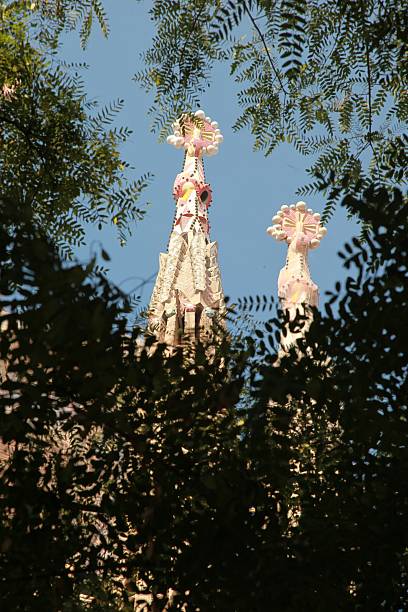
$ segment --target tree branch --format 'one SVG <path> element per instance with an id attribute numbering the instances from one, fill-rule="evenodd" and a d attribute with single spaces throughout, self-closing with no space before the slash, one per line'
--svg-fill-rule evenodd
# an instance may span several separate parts
<path id="1" fill-rule="evenodd" d="M 198 22 L 207 4 L 206 0 L 203 0 L 202 4 L 197 13 L 193 21 L 193 23 L 188 35 L 184 43 L 178 63 L 179 69 L 179 77 L 181 77 L 182 62 L 183 62 L 187 46 L 191 38 L 195 31 Z M 177 97 L 181 86 L 181 78 L 180 78 L 178 87 L 177 92 Z"/>
<path id="2" fill-rule="evenodd" d="M 371 142 L 372 134 L 372 102 L 371 79 L 371 71 L 370 58 L 368 44 L 366 41 L 366 58 L 367 70 L 368 92 L 368 101 L 369 121 L 368 136 L 369 142 Z"/>
<path id="3" fill-rule="evenodd" d="M 276 69 L 271 56 L 264 36 L 257 24 L 255 19 L 247 8 L 247 13 L 251 22 L 258 34 L 263 45 L 272 69 L 281 86 L 281 87 L 285 94 L 289 94 L 285 87 L 277 69 Z"/>
<path id="4" fill-rule="evenodd" d="M 372 151 L 375 162 L 377 172 L 377 176 L 380 177 L 380 173 L 378 161 L 377 156 L 372 140 L 372 90 L 371 67 L 370 56 L 368 44 L 366 39 L 366 59 L 367 73 L 368 95 L 368 121 L 369 121 L 367 138 L 370 147 Z"/>

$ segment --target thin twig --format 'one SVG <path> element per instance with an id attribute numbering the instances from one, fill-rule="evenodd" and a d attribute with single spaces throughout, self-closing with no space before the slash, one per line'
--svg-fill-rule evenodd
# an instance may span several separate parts
<path id="1" fill-rule="evenodd" d="M 377 154 L 374 147 L 372 139 L 372 93 L 371 70 L 370 55 L 368 46 L 368 42 L 366 40 L 366 58 L 367 72 L 368 94 L 368 118 L 369 122 L 368 129 L 368 133 L 367 137 L 369 145 L 373 153 L 377 174 L 378 180 L 380 177 L 380 172 L 378 162 Z"/>
<path id="2" fill-rule="evenodd" d="M 370 57 L 369 52 L 368 45 L 366 42 L 366 57 L 367 69 L 368 91 L 368 101 L 369 119 L 368 138 L 371 143 L 372 136 L 372 107 L 371 76 L 371 72 Z"/>
<path id="3" fill-rule="evenodd" d="M 186 39 L 184 43 L 182 51 L 178 62 L 179 70 L 179 75 L 181 72 L 182 62 L 183 62 L 187 46 L 191 38 L 195 31 L 198 21 L 202 14 L 207 4 L 206 0 L 204 0 L 194 19 L 192 26 Z M 180 91 L 181 84 L 181 80 L 180 78 L 177 93 L 177 98 Z"/>
<path id="4" fill-rule="evenodd" d="M 341 24 L 339 24 L 339 27 L 337 32 L 335 36 L 333 44 L 329 53 L 327 53 L 326 57 L 322 65 L 321 65 L 319 70 L 322 71 L 322 70 L 325 66 L 328 60 L 331 59 L 333 52 L 336 47 L 341 31 Z"/>
<path id="5" fill-rule="evenodd" d="M 274 64 L 267 45 L 265 38 L 257 24 L 255 19 L 247 8 L 247 13 L 251 22 L 258 34 L 263 45 L 269 61 L 273 71 L 281 86 L 281 87 L 285 94 L 289 94 L 285 87 L 279 74 Z"/>

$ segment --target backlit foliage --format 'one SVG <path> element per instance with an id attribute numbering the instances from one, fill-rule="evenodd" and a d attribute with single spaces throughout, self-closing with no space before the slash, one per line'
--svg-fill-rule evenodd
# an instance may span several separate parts
<path id="1" fill-rule="evenodd" d="M 56 36 L 64 30 L 75 30 L 79 29 L 80 40 L 82 47 L 86 47 L 94 22 L 98 24 L 100 30 L 106 38 L 109 33 L 109 24 L 103 1 L 101 0 L 2 0 L 1 5 L 7 9 L 29 11 L 30 21 L 41 33 L 41 38 L 53 36 Z"/>
<path id="2" fill-rule="evenodd" d="M 134 223 L 143 216 L 143 210 L 137 201 L 150 180 L 148 173 L 135 181 L 131 176 L 129 164 L 120 157 L 119 145 L 132 133 L 126 128 L 113 128 L 109 126 L 123 106 L 123 101 L 119 100 L 101 109 L 87 99 L 80 74 L 84 66 L 67 66 L 57 60 L 54 53 L 56 42 L 44 37 L 44 30 L 32 22 L 33 11 L 16 2 L 16 6 L 3 6 L 0 16 L 0 182 L 3 195 L 13 198 L 22 205 L 32 208 L 39 223 L 47 234 L 54 237 L 66 254 L 70 256 L 72 245 L 83 244 L 85 223 L 93 223 L 100 227 L 109 222 L 117 228 L 120 240 L 124 242 Z"/>
<path id="3" fill-rule="evenodd" d="M 151 15 L 158 31 L 151 48 L 144 57 L 148 68 L 136 77 L 145 87 L 156 89 L 155 103 L 151 109 L 155 119 L 152 127 L 165 128 L 178 108 L 193 106 L 209 82 L 210 69 L 216 61 L 228 58 L 232 75 L 241 86 L 238 99 L 243 111 L 235 123 L 235 129 L 249 128 L 254 136 L 254 148 L 270 155 L 282 141 L 291 143 L 299 153 L 310 156 L 313 161 L 309 170 L 311 182 L 299 189 L 299 194 L 306 195 L 323 188 L 328 196 L 324 218 L 330 217 L 335 203 L 346 189 L 363 188 L 371 181 L 391 185 L 404 181 L 407 163 L 404 149 L 408 143 L 401 131 L 407 118 L 407 98 L 406 23 L 403 4 L 397 0 L 324 1 L 320 0 L 245 0 L 211 1 L 189 0 L 174 2 L 155 0 Z M 177 109 L 173 100 L 177 91 Z"/>
<path id="4" fill-rule="evenodd" d="M 211 65 L 215 60 L 226 59 L 227 55 L 210 31 L 208 25 L 214 17 L 215 12 L 212 3 L 201 0 L 193 3 L 165 0 L 155 3 L 150 11 L 152 19 L 157 22 L 157 33 L 153 40 L 153 47 L 142 56 L 147 68 L 134 76 L 148 91 L 155 90 L 154 103 L 149 112 L 153 115 L 153 128 L 159 132 L 163 139 L 170 133 L 171 122 L 187 110 L 195 110 L 198 104 L 200 95 L 207 87 L 211 72 Z"/>

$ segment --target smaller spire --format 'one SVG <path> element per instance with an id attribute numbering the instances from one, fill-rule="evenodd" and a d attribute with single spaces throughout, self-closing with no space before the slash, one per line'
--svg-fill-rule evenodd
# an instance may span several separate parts
<path id="1" fill-rule="evenodd" d="M 321 239 L 326 235 L 327 229 L 321 225 L 320 214 L 307 207 L 305 202 L 300 201 L 292 205 L 283 205 L 272 219 L 274 225 L 267 228 L 267 234 L 279 241 L 285 241 L 288 245 L 288 251 L 285 265 L 280 272 L 278 282 L 278 293 L 282 308 L 289 312 L 289 316 L 292 321 L 298 312 L 306 316 L 311 321 L 312 316 L 310 308 L 318 306 L 318 287 L 312 280 L 308 264 L 308 253 L 310 249 L 316 249 L 320 244 Z M 308 325 L 306 324 L 301 333 L 294 334 L 288 330 L 286 337 L 282 339 L 282 344 L 288 347 L 294 343 L 304 332 Z"/>

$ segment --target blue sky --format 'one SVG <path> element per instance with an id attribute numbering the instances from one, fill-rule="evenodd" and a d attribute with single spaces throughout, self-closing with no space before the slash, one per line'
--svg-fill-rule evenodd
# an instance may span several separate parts
<path id="1" fill-rule="evenodd" d="M 151 99 L 132 79 L 133 75 L 144 67 L 140 55 L 150 44 L 154 31 L 148 15 L 150 1 L 124 0 L 106 0 L 105 4 L 109 17 L 111 32 L 107 40 L 103 37 L 96 24 L 86 51 L 80 48 L 78 33 L 65 36 L 61 52 L 66 61 L 86 62 L 90 68 L 83 74 L 89 96 L 102 104 L 120 98 L 124 99 L 125 107 L 118 117 L 117 123 L 132 128 L 133 134 L 123 149 L 125 159 L 135 167 L 137 176 L 149 171 L 155 176 L 142 201 L 150 202 L 144 220 L 135 225 L 132 236 L 125 247 L 120 246 L 113 225 L 99 231 L 91 227 L 87 233 L 87 246 L 78 251 L 79 258 L 85 262 L 102 245 L 110 255 L 109 278 L 127 292 L 131 292 L 145 279 L 152 277 L 157 270 L 159 253 L 166 250 L 175 205 L 171 193 L 175 175 L 181 170 L 183 153 L 168 144 L 159 144 L 156 135 L 150 132 L 150 120 L 147 114 Z M 224 139 L 217 156 L 206 158 L 206 176 L 213 189 L 213 203 L 210 209 L 211 239 L 218 242 L 220 264 L 225 292 L 233 301 L 242 296 L 261 294 L 276 295 L 278 273 L 284 263 L 286 247 L 268 236 L 265 231 L 272 217 L 282 204 L 297 202 L 296 189 L 309 181 L 305 171 L 312 161 L 299 155 L 286 143 L 267 158 L 252 150 L 253 141 L 250 132 L 233 133 L 232 126 L 239 113 L 236 97 L 237 87 L 229 76 L 227 64 L 216 68 L 211 86 L 201 100 L 203 110 L 219 123 Z M 332 289 L 336 280 L 345 280 L 346 273 L 337 254 L 344 242 L 359 231 L 356 224 L 346 219 L 345 211 L 339 209 L 328 225 L 328 233 L 317 250 L 310 254 L 310 264 L 313 280 L 319 284 L 322 304 L 325 291 Z M 320 213 L 325 200 L 319 195 L 307 199 L 307 205 Z M 151 282 L 142 288 L 142 303 L 148 303 L 153 286 Z"/>

